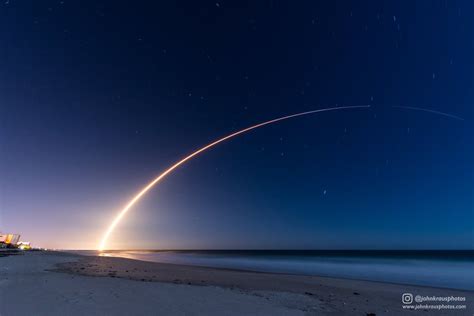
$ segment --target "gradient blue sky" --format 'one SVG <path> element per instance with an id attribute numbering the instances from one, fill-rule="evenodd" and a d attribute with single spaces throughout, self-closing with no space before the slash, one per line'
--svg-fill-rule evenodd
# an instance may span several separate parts
<path id="1" fill-rule="evenodd" d="M 338 1 L 331 3 L 268 1 L 181 1 L 165 3 L 118 1 L 10 1 L 0 6 L 0 98 L 0 231 L 18 232 L 38 246 L 65 248 L 94 248 L 112 218 L 140 188 L 175 161 L 206 143 L 241 128 L 283 115 L 330 106 L 372 104 L 372 109 L 323 113 L 287 121 L 252 132 L 221 145 L 183 166 L 147 195 L 127 216 L 111 238 L 112 248 L 180 248 L 447 249 L 474 249 L 473 105 L 474 101 L 474 6 L 472 1 Z M 398 105 L 430 108 L 465 118 L 461 121 L 430 113 L 391 108 Z"/>

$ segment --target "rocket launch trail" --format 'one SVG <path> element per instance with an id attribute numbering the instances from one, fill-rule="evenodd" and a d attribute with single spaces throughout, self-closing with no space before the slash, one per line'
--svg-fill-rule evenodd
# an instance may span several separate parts
<path id="1" fill-rule="evenodd" d="M 357 109 L 370 107 L 370 105 L 360 105 L 356 106 L 344 106 L 320 109 L 298 113 L 281 117 L 260 123 L 243 129 L 221 138 L 195 151 L 177 162 L 163 172 L 157 177 L 138 192 L 125 206 L 116 216 L 105 232 L 99 244 L 98 249 L 102 251 L 106 247 L 108 239 L 114 230 L 115 228 L 127 213 L 138 201 L 145 194 L 153 187 L 165 177 L 181 165 L 201 153 L 221 143 L 234 137 L 258 128 L 285 120 L 298 117 L 316 113 L 340 110 Z"/>
<path id="2" fill-rule="evenodd" d="M 434 110 L 423 108 L 407 106 L 393 106 L 393 108 L 405 109 L 418 111 L 422 111 L 426 112 L 440 115 L 455 119 L 460 120 L 464 120 L 463 118 L 450 114 Z"/>

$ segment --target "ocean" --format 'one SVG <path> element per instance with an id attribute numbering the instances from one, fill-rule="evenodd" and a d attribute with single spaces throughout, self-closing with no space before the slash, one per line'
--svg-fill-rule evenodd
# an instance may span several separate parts
<path id="1" fill-rule="evenodd" d="M 101 254 L 107 256 L 121 257 L 139 260 L 166 263 L 246 270 L 267 272 L 322 276 L 387 282 L 459 289 L 474 290 L 474 251 L 372 251 L 290 250 L 175 250 L 171 251 L 155 250 L 124 250 L 122 251 L 109 251 Z"/>

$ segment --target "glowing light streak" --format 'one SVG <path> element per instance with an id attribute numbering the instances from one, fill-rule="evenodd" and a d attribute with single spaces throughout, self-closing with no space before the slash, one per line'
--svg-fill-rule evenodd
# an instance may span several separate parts
<path id="1" fill-rule="evenodd" d="M 257 124 L 233 133 L 217 140 L 195 151 L 177 162 L 167 169 L 147 185 L 133 198 L 126 205 L 113 220 L 104 234 L 98 248 L 101 251 L 105 249 L 109 237 L 119 223 L 135 203 L 155 185 L 174 170 L 187 161 L 210 148 L 229 139 L 257 128 L 274 123 L 296 117 L 322 112 L 350 109 L 363 108 L 369 108 L 371 105 L 361 105 L 359 106 L 346 106 L 327 108 L 298 113 L 274 119 Z"/>

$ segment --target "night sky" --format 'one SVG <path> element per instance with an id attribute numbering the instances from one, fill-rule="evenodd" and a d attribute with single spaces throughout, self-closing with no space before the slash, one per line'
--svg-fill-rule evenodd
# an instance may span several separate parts
<path id="1" fill-rule="evenodd" d="M 133 208 L 111 237 L 110 248 L 255 249 L 474 249 L 474 123 L 474 2 L 470 1 L 226 1 L 25 1 L 6 0 L 0 6 L 0 232 L 17 232 L 36 246 L 83 249 L 95 248 L 108 224 L 136 192 L 173 163 L 207 143 L 242 128 L 280 116 L 327 107 L 372 104 L 370 109 L 344 110 L 305 116 L 255 130 L 222 144 L 183 165 L 150 192 Z M 412 106 L 445 112 L 465 119 L 459 120 L 432 113 L 392 107 Z"/>

